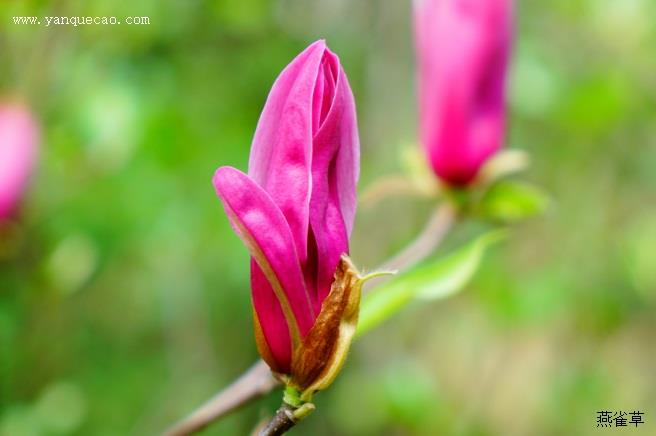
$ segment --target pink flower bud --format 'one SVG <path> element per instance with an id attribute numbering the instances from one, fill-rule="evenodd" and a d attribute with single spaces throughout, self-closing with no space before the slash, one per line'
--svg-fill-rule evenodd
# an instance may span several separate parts
<path id="1" fill-rule="evenodd" d="M 328 329 L 327 325 L 337 325 L 347 305 L 344 299 L 355 298 L 350 286 L 342 286 L 331 299 L 337 303 L 324 304 L 333 287 L 338 267 L 342 268 L 341 278 L 350 270 L 340 259 L 349 251 L 348 239 L 353 225 L 356 205 L 356 186 L 359 170 L 359 144 L 354 100 L 348 81 L 337 56 L 328 49 L 323 41 L 317 41 L 295 58 L 278 77 L 269 95 L 258 124 L 251 150 L 248 175 L 229 167 L 218 168 L 213 183 L 235 230 L 249 249 L 251 256 L 251 283 L 258 348 L 262 356 L 275 372 L 290 375 L 294 367 L 313 368 L 301 370 L 303 375 L 296 374 L 300 384 L 309 386 L 321 371 L 308 356 L 318 354 L 300 351 L 307 337 L 312 336 L 312 350 L 332 348 L 339 334 L 336 326 L 331 339 L 316 331 Z M 318 347 L 316 337 L 321 337 L 330 347 Z M 325 356 L 318 356 L 325 363 L 329 359 Z M 321 326 L 316 326 L 318 319 L 322 319 Z M 329 315 L 326 306 L 331 306 Z"/>
<path id="2" fill-rule="evenodd" d="M 505 82 L 511 42 L 512 0 L 415 0 L 414 18 L 416 47 L 418 62 L 418 83 L 421 141 L 430 162 L 438 177 L 451 186 L 463 186 L 472 182 L 482 164 L 501 147 L 504 135 L 505 119 Z"/>
<path id="3" fill-rule="evenodd" d="M 6 219 L 12 212 L 20 200 L 35 162 L 38 135 L 36 124 L 27 109 L 21 106 L 9 104 L 0 104 L 0 220 Z"/>

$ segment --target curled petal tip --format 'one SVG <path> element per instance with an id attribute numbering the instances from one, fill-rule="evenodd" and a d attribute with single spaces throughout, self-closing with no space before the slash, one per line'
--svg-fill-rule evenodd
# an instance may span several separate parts
<path id="1" fill-rule="evenodd" d="M 216 191 L 220 196 L 221 189 L 226 183 L 230 183 L 230 179 L 239 171 L 234 168 L 227 166 L 223 166 L 218 168 L 217 169 L 212 178 L 212 183 Z"/>
<path id="2" fill-rule="evenodd" d="M 315 47 L 313 46 L 324 48 L 324 49 L 327 48 L 327 44 L 325 39 L 324 38 L 320 38 L 311 44 L 310 47 Z"/>

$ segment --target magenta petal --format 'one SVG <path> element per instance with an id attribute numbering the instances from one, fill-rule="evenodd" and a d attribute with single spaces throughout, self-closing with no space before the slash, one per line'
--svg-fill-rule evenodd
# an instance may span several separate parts
<path id="1" fill-rule="evenodd" d="M 418 64 L 420 127 L 421 140 L 431 163 L 437 174 L 446 182 L 453 185 L 467 184 L 475 177 L 480 167 L 502 144 L 505 120 L 505 79 L 510 46 L 512 4 L 510 0 L 416 0 L 414 17 Z"/>
<path id="2" fill-rule="evenodd" d="M 247 247 L 269 283 L 285 315 L 292 339 L 299 339 L 307 333 L 314 323 L 314 315 L 309 296 L 305 288 L 303 275 L 290 229 L 281 211 L 274 203 L 269 195 L 245 174 L 231 167 L 221 167 L 215 173 L 213 183 L 235 230 Z M 280 320 L 275 316 L 269 316 L 270 296 L 267 289 L 253 289 L 254 302 L 262 328 L 266 333 L 280 329 Z M 267 301 L 258 301 L 263 294 Z"/>
<path id="3" fill-rule="evenodd" d="M 282 309 L 274 291 L 266 277 L 254 259 L 251 259 L 251 287 L 252 291 L 253 305 L 266 341 L 272 356 L 276 363 L 275 370 L 281 373 L 289 373 L 291 365 L 292 345 L 288 326 Z"/>
<path id="4" fill-rule="evenodd" d="M 334 185 L 339 199 L 339 205 L 346 229 L 347 235 L 350 236 L 354 224 L 357 202 L 357 183 L 359 178 L 360 160 L 360 149 L 355 101 L 346 75 L 340 65 L 338 74 L 334 101 L 330 116 L 339 127 L 339 135 L 336 135 L 341 144 L 336 157 L 334 174 L 331 181 Z"/>
<path id="5" fill-rule="evenodd" d="M 334 174 L 329 182 L 335 190 L 338 201 L 338 207 L 343 218 L 348 236 L 352 231 L 357 203 L 357 185 L 360 163 L 358 129 L 355 102 L 347 77 L 342 68 L 338 56 L 326 49 L 319 76 L 324 78 L 323 93 L 321 97 L 321 124 L 314 137 L 314 152 L 317 157 L 313 157 L 313 181 L 328 176 L 329 166 L 334 166 Z M 316 168 L 323 168 L 323 171 L 317 172 Z"/>
<path id="6" fill-rule="evenodd" d="M 12 211 L 22 195 L 35 161 L 38 135 L 36 125 L 29 112 L 20 106 L 4 105 L 0 107 L 0 219 L 7 217 Z"/>
<path id="7" fill-rule="evenodd" d="M 324 41 L 317 41 L 296 57 L 283 71 L 274 83 L 260 118 L 253 141 L 249 163 L 249 174 L 271 197 L 286 218 L 292 233 L 300 261 L 305 262 L 307 255 L 307 242 L 311 185 L 312 136 L 313 129 L 312 108 L 314 88 L 325 47 Z"/>
<path id="8" fill-rule="evenodd" d="M 310 265 L 313 273 L 315 294 L 315 311 L 319 310 L 324 299 L 329 293 L 334 274 L 342 254 L 348 253 L 348 236 L 352 227 L 356 202 L 356 187 L 359 164 L 359 149 L 354 101 L 350 88 L 336 56 L 327 50 L 320 77 L 325 77 L 323 87 L 325 92 L 332 91 L 328 112 L 323 109 L 327 106 L 322 101 L 322 123 L 314 138 L 312 169 L 312 195 L 310 207 L 310 222 L 315 251 L 308 261 L 314 261 L 316 265 Z"/>

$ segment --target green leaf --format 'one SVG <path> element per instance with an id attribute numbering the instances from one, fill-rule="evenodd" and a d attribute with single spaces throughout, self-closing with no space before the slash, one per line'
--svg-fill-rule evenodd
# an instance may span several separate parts
<path id="1" fill-rule="evenodd" d="M 395 314 L 412 301 L 417 299 L 426 300 L 435 300 L 448 297 L 463 289 L 477 269 L 484 253 L 488 247 L 504 238 L 507 232 L 503 230 L 497 230 L 483 235 L 448 256 L 421 265 L 372 290 L 363 297 L 356 336 L 362 335 Z"/>
<path id="2" fill-rule="evenodd" d="M 479 205 L 481 214 L 485 217 L 504 222 L 516 222 L 542 213 L 547 207 L 549 202 L 546 194 L 540 189 L 535 186 L 522 182 L 504 180 L 493 185 L 484 195 Z"/>

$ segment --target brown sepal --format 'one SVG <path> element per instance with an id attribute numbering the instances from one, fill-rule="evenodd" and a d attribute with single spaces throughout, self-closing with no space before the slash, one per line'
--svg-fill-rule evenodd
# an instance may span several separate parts
<path id="1" fill-rule="evenodd" d="M 343 255 L 337 268 L 330 293 L 324 301 L 320 312 L 313 326 L 294 353 L 292 361 L 292 371 L 290 384 L 301 392 L 301 399 L 308 401 L 314 392 L 324 389 L 331 384 L 343 365 L 356 329 L 359 312 L 362 282 L 360 275 L 347 256 Z"/>

